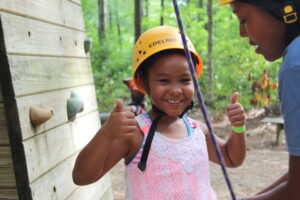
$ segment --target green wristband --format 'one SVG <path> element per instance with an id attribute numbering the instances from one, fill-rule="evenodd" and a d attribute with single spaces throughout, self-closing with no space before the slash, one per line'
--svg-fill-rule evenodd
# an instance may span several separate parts
<path id="1" fill-rule="evenodd" d="M 240 127 L 236 127 L 232 126 L 232 131 L 235 133 L 239 134 L 245 132 L 246 128 L 246 126 L 244 125 Z"/>

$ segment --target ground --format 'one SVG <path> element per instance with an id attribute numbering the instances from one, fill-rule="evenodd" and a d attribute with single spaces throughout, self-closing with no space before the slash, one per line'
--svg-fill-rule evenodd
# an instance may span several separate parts
<path id="1" fill-rule="evenodd" d="M 276 129 L 275 125 L 262 123 L 260 121 L 265 115 L 264 110 L 253 110 L 247 113 L 247 153 L 246 158 L 242 166 L 234 169 L 227 169 L 231 181 L 236 195 L 239 198 L 245 197 L 256 193 L 274 181 L 287 170 L 288 162 L 288 154 L 285 147 L 284 141 L 277 145 L 274 144 L 276 138 L 275 129 Z M 212 185 L 216 192 L 219 200 L 226 200 L 231 199 L 230 194 L 220 167 L 221 166 L 211 163 L 210 166 Z M 110 172 L 113 187 L 114 199 L 117 200 L 123 200 L 125 192 L 124 171 L 124 166 L 121 160 Z M 230 129 L 226 117 L 222 114 L 211 119 L 214 132 L 219 136 L 223 138 L 226 137 Z M 190 113 L 194 119 L 201 119 L 201 115 L 194 113 Z"/>

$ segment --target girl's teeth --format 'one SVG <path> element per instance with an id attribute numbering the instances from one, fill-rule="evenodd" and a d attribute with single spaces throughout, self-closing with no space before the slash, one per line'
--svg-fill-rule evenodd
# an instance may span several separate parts
<path id="1" fill-rule="evenodd" d="M 180 101 L 179 100 L 175 101 L 177 100 L 168 100 L 169 103 L 179 103 Z"/>

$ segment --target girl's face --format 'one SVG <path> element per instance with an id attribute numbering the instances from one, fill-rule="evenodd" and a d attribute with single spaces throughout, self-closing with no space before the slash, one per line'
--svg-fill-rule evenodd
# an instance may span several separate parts
<path id="1" fill-rule="evenodd" d="M 270 61 L 274 61 L 282 56 L 284 49 L 285 42 L 284 29 L 284 23 L 277 20 L 263 9 L 259 7 L 244 3 L 238 2 L 231 3 L 232 10 L 237 16 L 239 20 L 240 24 L 240 37 L 248 37 L 250 45 L 257 46 L 255 52 L 264 56 L 266 60 Z"/>
<path id="2" fill-rule="evenodd" d="M 193 97 L 194 91 L 194 87 L 191 75 L 189 70 L 188 63 L 184 55 L 176 54 L 171 54 L 162 57 L 154 61 L 149 68 L 148 73 L 148 93 L 151 99 L 153 104 L 168 115 L 174 117 L 180 115 L 183 111 L 191 102 Z"/>

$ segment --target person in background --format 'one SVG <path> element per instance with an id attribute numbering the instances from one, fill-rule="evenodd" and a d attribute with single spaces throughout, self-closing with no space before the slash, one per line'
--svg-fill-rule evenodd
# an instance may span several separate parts
<path id="1" fill-rule="evenodd" d="M 138 90 L 134 83 L 132 78 L 125 78 L 124 80 L 123 78 L 123 83 L 129 88 L 131 95 L 131 103 L 127 106 L 131 106 L 134 113 L 137 115 L 141 114 L 146 113 L 145 99 L 144 97 L 145 95 Z"/>
<path id="2" fill-rule="evenodd" d="M 272 184 L 261 191 L 256 195 L 245 199 L 250 200 L 300 200 L 300 88 L 300 20 L 300 0 L 290 0 L 286 1 L 280 0 L 219 0 L 219 5 L 230 4 L 233 13 L 237 16 L 240 25 L 239 28 L 240 36 L 250 39 L 248 44 L 256 47 L 255 52 L 262 55 L 268 61 L 274 61 L 283 58 L 281 67 L 278 74 L 279 84 L 279 88 L 278 92 L 281 105 L 281 111 L 284 119 L 285 133 L 287 143 L 287 147 L 289 155 L 289 167 L 287 172 Z"/>

